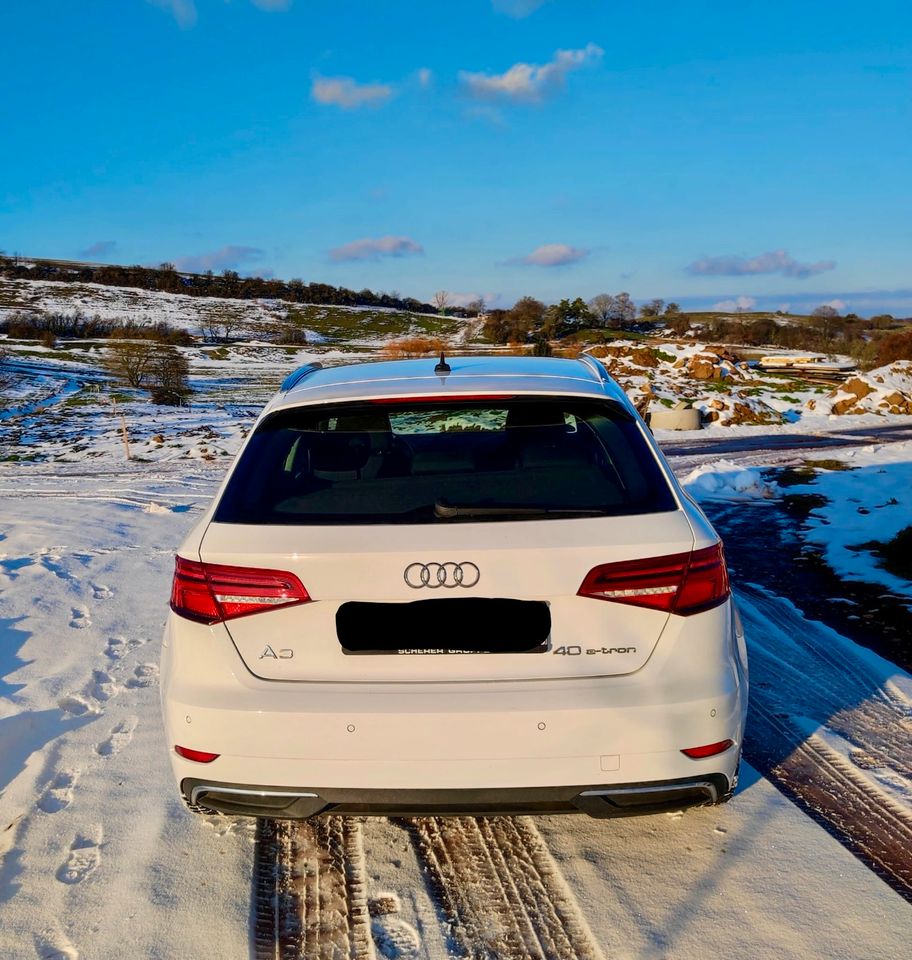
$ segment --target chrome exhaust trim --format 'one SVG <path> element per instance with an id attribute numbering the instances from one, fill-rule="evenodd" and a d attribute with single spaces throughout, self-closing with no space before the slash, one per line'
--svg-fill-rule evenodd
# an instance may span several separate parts
<path id="1" fill-rule="evenodd" d="M 318 799 L 318 794 L 310 792 L 292 791 L 258 790 L 220 786 L 216 784 L 201 784 L 193 787 L 190 797 L 190 802 L 195 805 L 198 803 L 200 796 L 209 793 L 213 793 L 255 797 L 277 797 L 295 799 Z"/>
<path id="2" fill-rule="evenodd" d="M 634 795 L 665 794 L 669 793 L 669 784 L 659 784 L 658 785 L 629 787 L 609 788 L 583 791 L 578 796 L 585 797 L 606 797 L 628 795 Z M 706 791 L 711 802 L 716 803 L 719 794 L 716 785 L 709 781 L 689 781 L 685 783 L 676 784 L 677 787 L 687 789 L 701 789 Z"/>

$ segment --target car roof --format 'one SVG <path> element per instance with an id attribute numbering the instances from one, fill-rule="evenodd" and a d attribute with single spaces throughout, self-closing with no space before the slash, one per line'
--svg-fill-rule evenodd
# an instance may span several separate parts
<path id="1" fill-rule="evenodd" d="M 395 397 L 438 396 L 442 398 L 481 394 L 522 394 L 569 395 L 604 398 L 609 397 L 628 408 L 629 404 L 622 389 L 609 377 L 600 361 L 588 356 L 581 360 L 541 357 L 487 355 L 483 356 L 459 356 L 446 358 L 451 370 L 446 374 L 435 373 L 438 357 L 416 359 L 358 363 L 327 367 L 306 365 L 287 378 L 284 387 L 267 406 L 268 411 L 306 404 Z"/>

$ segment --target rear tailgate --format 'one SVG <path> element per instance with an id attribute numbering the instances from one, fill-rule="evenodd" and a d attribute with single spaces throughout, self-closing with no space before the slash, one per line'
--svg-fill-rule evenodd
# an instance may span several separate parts
<path id="1" fill-rule="evenodd" d="M 685 514 L 681 510 L 635 516 L 469 523 L 450 525 L 255 526 L 223 523 L 210 523 L 201 544 L 200 559 L 208 563 L 279 569 L 296 574 L 313 601 L 230 620 L 224 625 L 249 670 L 261 678 L 290 681 L 440 681 L 548 678 L 615 675 L 639 670 L 649 658 L 669 618 L 667 612 L 576 596 L 587 573 L 599 564 L 676 554 L 691 550 L 695 539 Z M 496 599 L 509 600 L 510 604 L 479 603 Z M 408 604 L 399 620 L 395 606 Z M 454 568 L 463 565 L 462 584 Z M 383 604 L 376 609 L 361 604 Z"/>

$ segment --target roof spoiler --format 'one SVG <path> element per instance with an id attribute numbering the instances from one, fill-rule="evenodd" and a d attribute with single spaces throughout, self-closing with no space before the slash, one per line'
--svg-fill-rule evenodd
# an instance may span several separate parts
<path id="1" fill-rule="evenodd" d="M 301 366 L 297 368 L 288 375 L 282 383 L 280 389 L 283 392 L 287 392 L 296 386 L 309 376 L 323 368 L 323 363 L 316 361 Z"/>
<path id="2" fill-rule="evenodd" d="M 577 359 L 591 370 L 595 374 L 597 379 L 604 384 L 610 383 L 610 378 L 604 365 L 594 357 L 587 353 L 583 352 Z"/>

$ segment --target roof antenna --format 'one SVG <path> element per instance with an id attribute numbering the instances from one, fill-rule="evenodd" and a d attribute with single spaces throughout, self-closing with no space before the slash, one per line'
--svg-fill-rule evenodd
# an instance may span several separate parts
<path id="1" fill-rule="evenodd" d="M 447 374 L 451 372 L 451 367 L 446 361 L 444 351 L 441 351 L 440 355 L 440 359 L 434 369 L 434 372 L 440 374 Z"/>

